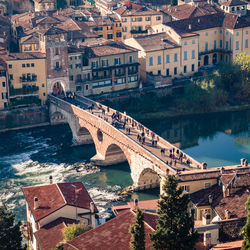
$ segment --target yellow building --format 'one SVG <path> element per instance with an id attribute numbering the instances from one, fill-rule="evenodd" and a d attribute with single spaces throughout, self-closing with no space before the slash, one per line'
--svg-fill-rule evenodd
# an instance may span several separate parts
<path id="1" fill-rule="evenodd" d="M 217 64 L 221 61 L 229 62 L 234 60 L 237 55 L 242 52 L 250 53 L 249 41 L 250 39 L 250 15 L 241 16 L 225 13 L 217 13 L 214 14 L 191 18 L 175 21 L 152 27 L 153 33 L 158 33 L 163 31 L 172 31 L 182 37 L 193 35 L 198 35 L 199 55 L 199 67 L 204 66 Z M 172 38 L 173 38 L 172 34 L 168 33 Z"/>
<path id="2" fill-rule="evenodd" d="M 171 83 L 173 78 L 193 74 L 198 68 L 198 35 L 193 35 L 181 37 L 172 30 L 167 32 L 161 29 L 163 32 L 155 34 L 144 36 L 131 38 L 124 41 L 126 44 L 139 50 L 139 62 L 141 65 L 140 69 L 140 73 L 141 79 L 145 82 L 150 83 L 150 82 L 154 83 L 156 87 L 163 86 Z M 162 25 L 158 25 L 159 27 Z"/>
<path id="3" fill-rule="evenodd" d="M 31 52 L 39 52 L 40 50 L 39 42 L 39 38 L 37 34 L 38 33 L 33 33 L 33 34 L 23 37 L 19 40 L 19 50 L 21 53 L 26 52 L 30 53 Z"/>
<path id="4" fill-rule="evenodd" d="M 10 90 L 9 96 L 11 105 L 22 105 L 35 103 L 39 104 L 40 103 L 44 104 L 47 98 L 46 58 L 44 54 L 38 52 L 36 53 L 10 53 L 7 62 L 8 77 L 10 82 L 9 86 Z"/>
<path id="5" fill-rule="evenodd" d="M 125 4 L 118 8 L 113 11 L 115 12 L 118 17 L 121 21 L 122 25 L 122 30 L 123 40 L 133 37 L 144 35 L 148 35 L 148 30 L 153 26 L 159 24 L 161 24 L 163 20 L 163 15 L 161 12 L 155 11 L 147 7 L 126 1 Z"/>

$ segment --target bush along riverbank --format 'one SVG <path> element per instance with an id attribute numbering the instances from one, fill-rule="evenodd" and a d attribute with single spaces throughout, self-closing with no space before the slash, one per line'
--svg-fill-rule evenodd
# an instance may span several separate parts
<path id="1" fill-rule="evenodd" d="M 149 119 L 163 117 L 170 117 L 191 114 L 231 111 L 241 110 L 250 108 L 250 55 L 244 54 L 240 54 L 237 58 L 234 64 L 229 64 L 221 63 L 213 74 L 209 76 L 204 76 L 204 78 L 197 82 L 192 81 L 188 82 L 183 92 L 178 94 L 167 94 L 162 91 L 145 93 L 138 97 L 130 97 L 126 99 L 120 99 L 113 101 L 104 101 L 105 104 L 122 112 L 125 111 L 130 115 L 136 119 Z"/>

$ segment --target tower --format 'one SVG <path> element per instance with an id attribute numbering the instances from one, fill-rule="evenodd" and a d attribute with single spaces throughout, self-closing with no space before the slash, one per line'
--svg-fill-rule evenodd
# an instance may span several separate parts
<path id="1" fill-rule="evenodd" d="M 46 32 L 41 31 L 40 36 L 40 46 L 42 53 L 46 53 L 47 75 L 47 93 L 49 94 L 54 92 L 56 94 L 62 94 L 69 90 L 69 81 L 68 60 L 67 37 L 67 32 L 64 30 L 56 27 L 52 27 L 45 31 Z"/>

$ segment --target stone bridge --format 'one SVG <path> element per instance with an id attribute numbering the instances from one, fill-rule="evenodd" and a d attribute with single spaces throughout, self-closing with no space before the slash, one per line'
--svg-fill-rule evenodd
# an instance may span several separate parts
<path id="1" fill-rule="evenodd" d="M 85 97 L 76 95 L 74 99 L 66 98 L 62 99 L 51 95 L 49 96 L 50 104 L 50 116 L 51 124 L 68 123 L 71 129 L 73 137 L 73 143 L 77 145 L 94 143 L 96 151 L 96 155 L 91 158 L 91 162 L 96 165 L 103 166 L 115 164 L 127 161 L 131 170 L 131 175 L 133 182 L 134 189 L 144 189 L 159 186 L 161 176 L 168 174 L 176 174 L 180 171 L 203 168 L 201 164 L 159 136 L 155 135 L 157 139 L 157 145 L 152 146 L 152 138 L 151 136 L 153 132 L 132 118 L 125 114 L 119 113 L 122 121 L 126 121 L 125 127 L 112 125 L 112 114 L 117 112 L 117 111 L 93 101 Z M 146 138 L 144 143 L 138 141 L 137 136 L 141 134 L 142 130 L 147 131 Z M 170 149 L 175 151 L 175 160 L 170 154 Z M 184 154 L 180 161 L 180 153 Z M 165 148 L 165 152 L 161 151 Z"/>

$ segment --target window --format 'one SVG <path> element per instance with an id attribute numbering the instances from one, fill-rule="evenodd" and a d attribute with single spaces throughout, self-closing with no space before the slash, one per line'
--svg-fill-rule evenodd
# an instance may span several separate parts
<path id="1" fill-rule="evenodd" d="M 86 84 L 85 89 L 88 90 L 88 85 L 87 86 Z"/>
<path id="2" fill-rule="evenodd" d="M 176 52 L 174 55 L 174 62 L 177 62 L 178 60 L 178 54 Z"/>
<path id="3" fill-rule="evenodd" d="M 98 68 L 98 61 L 92 61 L 91 63 L 91 67 L 94 68 Z"/>
<path id="4" fill-rule="evenodd" d="M 121 62 L 120 58 L 115 58 L 114 61 L 115 66 L 116 65 L 120 65 L 121 63 Z"/>
<path id="5" fill-rule="evenodd" d="M 59 55 L 59 48 L 55 48 L 55 55 Z"/>
<path id="6" fill-rule="evenodd" d="M 26 64 L 26 67 L 30 67 L 30 64 Z"/>
<path id="7" fill-rule="evenodd" d="M 56 66 L 55 66 L 57 69 L 60 68 L 60 65 L 58 61 L 56 62 Z"/>
<path id="8" fill-rule="evenodd" d="M 156 19 L 157 20 L 161 20 L 161 16 L 157 16 Z"/>
<path id="9" fill-rule="evenodd" d="M 229 43 L 230 42 L 226 41 L 226 49 L 230 49 L 227 47 L 229 47 Z"/>
<path id="10" fill-rule="evenodd" d="M 146 21 L 151 21 L 151 17 L 146 17 Z"/>
<path id="11" fill-rule="evenodd" d="M 2 82 L 2 87 L 6 87 L 6 82 Z"/>
<path id="12" fill-rule="evenodd" d="M 22 64 L 22 67 L 25 68 L 25 64 Z"/>
<path id="13" fill-rule="evenodd" d="M 45 84 L 43 82 L 42 87 L 45 87 Z"/>
<path id="14" fill-rule="evenodd" d="M 161 56 L 159 56 L 158 55 L 157 60 L 158 65 L 161 65 Z"/>
<path id="15" fill-rule="evenodd" d="M 228 56 L 226 54 L 225 59 L 226 64 L 228 61 Z"/>
<path id="16" fill-rule="evenodd" d="M 192 44 L 195 44 L 195 40 L 192 40 Z"/>
<path id="17" fill-rule="evenodd" d="M 72 56 L 71 55 L 70 60 L 72 60 Z"/>
<path id="18" fill-rule="evenodd" d="M 239 41 L 236 41 L 236 45 L 235 49 L 238 50 L 239 50 Z"/>
<path id="19" fill-rule="evenodd" d="M 195 50 L 192 50 L 192 59 L 195 59 Z"/>
<path id="20" fill-rule="evenodd" d="M 73 68 L 71 63 L 70 68 L 71 70 Z"/>
<path id="21" fill-rule="evenodd" d="M 43 97 L 44 96 L 47 94 L 43 93 Z"/>
<path id="22" fill-rule="evenodd" d="M 239 32 L 236 32 L 236 36 L 239 36 Z"/>
<path id="23" fill-rule="evenodd" d="M 185 64 L 184 69 L 184 73 L 188 72 L 187 71 L 187 66 Z"/>
<path id="24" fill-rule="evenodd" d="M 205 45 L 205 51 L 208 51 L 208 42 L 206 42 Z"/>
<path id="25" fill-rule="evenodd" d="M 228 35 L 228 31 L 226 31 L 226 35 Z"/>
<path id="26" fill-rule="evenodd" d="M 113 39 L 113 34 L 108 34 L 107 37 L 107 39 Z"/>
<path id="27" fill-rule="evenodd" d="M 74 77 L 75 76 L 71 75 L 69 77 L 70 81 L 73 81 Z"/>
<path id="28" fill-rule="evenodd" d="M 9 76 L 10 80 L 13 80 L 13 74 L 10 74 Z"/>
<path id="29" fill-rule="evenodd" d="M 220 40 L 220 48 L 222 48 L 222 40 Z"/>
<path id="30" fill-rule="evenodd" d="M 214 40 L 214 50 L 218 49 L 217 48 L 217 42 L 218 41 Z"/>
<path id="31" fill-rule="evenodd" d="M 168 55 L 170 54 L 166 55 L 166 63 L 170 63 L 170 55 Z"/>
<path id="32" fill-rule="evenodd" d="M 129 63 L 132 63 L 133 61 L 133 56 L 129 56 Z"/>
<path id="33" fill-rule="evenodd" d="M 215 29 L 214 34 L 217 34 L 217 31 Z"/>
<path id="34" fill-rule="evenodd" d="M 12 67 L 12 64 L 9 64 L 9 69 L 13 68 Z"/>
<path id="35" fill-rule="evenodd" d="M 190 186 L 188 185 L 182 185 L 181 187 L 184 192 L 190 192 Z"/>
<path id="36" fill-rule="evenodd" d="M 195 65 L 193 63 L 191 67 L 192 72 L 196 71 L 195 70 Z"/>
<path id="37" fill-rule="evenodd" d="M 246 39 L 245 42 L 245 48 L 248 48 L 248 39 Z"/>
<path id="38" fill-rule="evenodd" d="M 184 51 L 184 60 L 187 60 L 187 51 Z"/>
<path id="39" fill-rule="evenodd" d="M 248 30 L 246 30 L 246 35 L 248 35 Z"/>
<path id="40" fill-rule="evenodd" d="M 122 37 L 122 32 L 116 32 L 116 37 L 118 38 Z"/>
<path id="41" fill-rule="evenodd" d="M 208 36 L 208 32 L 207 33 L 206 31 L 205 36 Z"/>
<path id="42" fill-rule="evenodd" d="M 174 70 L 174 75 L 177 75 L 177 67 L 175 67 Z"/>
<path id="43" fill-rule="evenodd" d="M 169 69 L 166 69 L 166 76 L 169 76 Z"/>
<path id="44" fill-rule="evenodd" d="M 149 57 L 149 66 L 153 66 L 153 57 Z"/>
<path id="45" fill-rule="evenodd" d="M 211 183 L 209 182 L 205 182 L 204 187 L 207 188 L 211 187 Z"/>
<path id="46" fill-rule="evenodd" d="M 187 45 L 187 41 L 184 41 L 184 45 Z"/>

